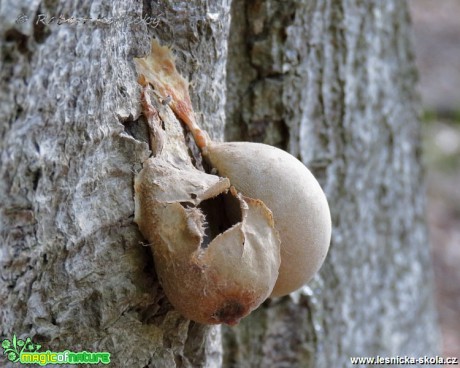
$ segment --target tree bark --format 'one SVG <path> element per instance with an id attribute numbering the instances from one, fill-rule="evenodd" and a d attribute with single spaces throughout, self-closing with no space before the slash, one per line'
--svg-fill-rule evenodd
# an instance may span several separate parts
<path id="1" fill-rule="evenodd" d="M 431 295 L 431 273 L 424 221 L 424 192 L 419 157 L 417 101 L 413 93 L 415 76 L 408 38 L 409 23 L 406 5 L 399 1 L 253 1 L 233 0 L 230 16 L 230 1 L 114 1 L 110 7 L 99 1 L 18 2 L 9 0 L 1 3 L 1 102 L 0 145 L 1 338 L 28 337 L 48 350 L 110 351 L 113 367 L 157 367 L 321 367 L 349 365 L 350 355 L 435 355 L 437 338 Z M 333 237 L 329 257 L 319 276 L 299 292 L 284 298 L 269 301 L 235 328 L 225 328 L 223 363 L 220 327 L 203 326 L 184 319 L 167 302 L 156 277 L 150 251 L 134 223 L 133 178 L 149 155 L 145 126 L 140 116 L 139 88 L 132 59 L 148 54 L 151 36 L 175 50 L 179 72 L 191 82 L 190 92 L 199 123 L 216 140 L 233 140 L 257 140 L 287 149 L 310 167 L 320 181 L 328 197 L 333 218 Z M 51 16 L 75 17 L 79 22 L 49 23 Z M 191 144 L 191 154 L 199 161 L 199 156 Z"/>
<path id="2" fill-rule="evenodd" d="M 144 56 L 150 51 L 150 39 L 154 36 L 177 52 L 178 67 L 193 86 L 195 109 L 200 112 L 199 121 L 213 136 L 222 138 L 224 122 L 225 68 L 229 5 L 225 2 L 192 1 L 115 2 L 109 7 L 99 1 L 59 2 L 53 6 L 46 3 L 9 1 L 2 3 L 2 69 L 1 179 L 0 183 L 2 264 L 0 296 L 2 311 L 1 338 L 11 338 L 13 334 L 31 339 L 51 351 L 107 351 L 111 353 L 113 367 L 172 367 L 219 366 L 222 358 L 219 328 L 199 325 L 186 320 L 173 310 L 159 287 L 148 247 L 142 246 L 143 239 L 134 223 L 133 177 L 149 154 L 140 119 L 140 92 L 132 58 Z M 39 14 L 67 18 L 93 18 L 85 23 L 35 24 Z M 17 24 L 16 18 L 23 14 L 29 19 Z"/>
<path id="3" fill-rule="evenodd" d="M 227 139 L 249 139 L 277 145 L 298 156 L 314 173 L 326 191 L 332 214 L 333 228 L 331 247 L 325 264 L 317 277 L 299 292 L 289 297 L 270 301 L 235 328 L 224 330 L 224 363 L 230 367 L 349 367 L 351 356 L 434 356 L 437 351 L 438 337 L 432 297 L 432 273 L 424 217 L 425 195 L 420 159 L 418 100 L 414 93 L 416 75 L 409 37 L 410 22 L 406 3 L 399 1 L 348 1 L 332 0 L 275 2 L 233 0 L 227 83 Z"/>

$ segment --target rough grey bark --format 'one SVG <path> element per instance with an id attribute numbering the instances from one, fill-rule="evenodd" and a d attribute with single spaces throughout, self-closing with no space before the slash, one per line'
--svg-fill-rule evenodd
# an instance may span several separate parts
<path id="1" fill-rule="evenodd" d="M 8 0 L 1 3 L 1 100 L 0 147 L 1 337 L 28 336 L 51 350 L 111 351 L 114 366 L 155 367 L 219 366 L 221 361 L 220 330 L 188 322 L 172 309 L 158 285 L 150 254 L 133 220 L 133 177 L 149 154 L 140 114 L 139 93 L 132 58 L 146 55 L 153 35 L 176 50 L 178 68 L 191 82 L 192 97 L 199 122 L 215 139 L 223 139 L 225 102 L 227 97 L 227 138 L 263 141 L 286 148 L 313 169 L 328 194 L 333 218 L 333 238 L 330 255 L 319 277 L 295 296 L 270 301 L 234 329 L 226 329 L 224 365 L 239 367 L 314 367 L 347 366 L 351 355 L 429 355 L 435 353 L 436 337 L 431 299 L 430 272 L 423 216 L 423 192 L 419 162 L 418 129 L 413 92 L 414 74 L 408 39 L 407 9 L 401 1 L 251 1 L 233 0 L 232 27 L 229 32 L 229 1 L 115 1 L 109 6 L 100 1 L 50 2 Z M 85 24 L 34 24 L 37 13 L 52 16 L 103 18 L 112 24 L 90 21 Z M 21 13 L 30 17 L 23 23 L 14 22 Z M 150 25 L 138 20 L 149 15 L 155 21 Z M 226 84 L 227 39 L 230 33 Z"/>
<path id="2" fill-rule="evenodd" d="M 0 141 L 1 145 L 0 189 L 1 269 L 0 294 L 1 316 L 0 337 L 28 336 L 48 350 L 107 351 L 112 354 L 112 367 L 164 367 L 219 366 L 221 359 L 220 330 L 188 322 L 171 308 L 158 285 L 148 247 L 142 246 L 142 238 L 134 222 L 133 177 L 149 154 L 148 145 L 139 137 L 140 92 L 132 58 L 148 54 L 151 37 L 156 36 L 177 51 L 179 68 L 193 84 L 195 108 L 206 116 L 206 126 L 214 136 L 222 138 L 224 119 L 225 63 L 229 8 L 227 2 L 192 1 L 115 1 L 110 4 L 99 1 L 70 2 L 6 1 L 1 3 L 2 68 Z M 76 17 L 81 22 L 70 24 L 35 24 L 38 14 L 67 18 Z M 16 23 L 17 17 L 23 14 L 23 23 Z M 81 18 L 93 18 L 83 25 Z M 149 16 L 155 22 L 142 21 Z"/>
<path id="3" fill-rule="evenodd" d="M 424 190 L 421 170 L 417 99 L 414 95 L 415 73 L 409 38 L 409 22 L 406 4 L 400 1 L 349 1 L 329 0 L 276 2 L 234 0 L 229 44 L 227 112 L 228 122 L 227 134 L 233 139 L 251 139 L 281 146 L 300 158 L 319 178 L 328 197 L 333 218 L 333 234 L 330 253 L 318 277 L 296 295 L 269 302 L 235 328 L 225 330 L 224 363 L 230 367 L 350 367 L 350 356 L 431 356 L 437 352 L 438 337 L 432 302 L 431 269 L 424 219 Z"/>

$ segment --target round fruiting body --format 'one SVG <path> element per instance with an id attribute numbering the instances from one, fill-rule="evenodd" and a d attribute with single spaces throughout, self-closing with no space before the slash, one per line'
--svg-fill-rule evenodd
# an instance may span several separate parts
<path id="1" fill-rule="evenodd" d="M 190 84 L 177 72 L 171 50 L 153 41 L 151 53 L 145 58 L 135 59 L 140 84 L 144 87 L 143 99 L 144 115 L 152 121 L 153 141 L 161 141 L 162 135 L 154 121 L 157 116 L 148 103 L 148 86 L 152 84 L 155 93 L 176 115 L 188 127 L 203 155 L 220 174 L 230 180 L 184 168 L 192 166 L 190 160 L 184 165 L 180 165 L 181 159 L 175 157 L 181 150 L 165 141 L 165 146 L 152 141 L 152 147 L 158 147 L 158 157 L 149 159 L 136 179 L 136 220 L 142 233 L 152 245 L 157 273 L 171 303 L 185 316 L 198 322 L 235 324 L 270 296 L 283 296 L 301 287 L 318 271 L 327 254 L 331 233 L 331 218 L 326 198 L 318 183 L 308 169 L 298 160 L 284 151 L 266 145 L 246 142 L 230 143 L 214 143 L 197 124 L 188 90 Z M 232 184 L 240 193 L 231 188 L 230 195 L 225 194 Z"/>
<path id="2" fill-rule="evenodd" d="M 210 142 L 203 152 L 210 164 L 218 170 L 220 176 L 228 177 L 232 185 L 245 196 L 261 200 L 273 213 L 275 227 L 279 233 L 281 241 L 281 264 L 277 281 L 271 295 L 272 297 L 282 296 L 298 289 L 311 279 L 321 266 L 326 256 L 329 247 L 331 235 L 331 219 L 327 199 L 318 182 L 307 168 L 298 160 L 288 153 L 279 149 L 265 144 L 245 142 L 236 142 L 224 143 Z"/>

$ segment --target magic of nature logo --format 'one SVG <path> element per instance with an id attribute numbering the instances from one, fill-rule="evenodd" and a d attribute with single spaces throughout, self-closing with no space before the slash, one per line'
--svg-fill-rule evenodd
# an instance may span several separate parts
<path id="1" fill-rule="evenodd" d="M 39 351 L 41 349 L 41 345 L 33 342 L 29 336 L 25 340 L 19 339 L 14 334 L 11 340 L 7 339 L 1 340 L 1 346 L 3 349 L 3 353 L 9 361 L 16 363 L 27 364 L 37 364 L 43 366 L 49 364 L 110 364 L 110 353 L 106 352 L 89 352 L 85 351 L 77 352 L 67 350 L 60 352 L 55 352 L 48 350 L 43 352 Z"/>

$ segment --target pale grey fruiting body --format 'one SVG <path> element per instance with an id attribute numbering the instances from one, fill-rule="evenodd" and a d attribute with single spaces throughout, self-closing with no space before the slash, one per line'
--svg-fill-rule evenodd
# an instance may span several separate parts
<path id="1" fill-rule="evenodd" d="M 298 160 L 286 152 L 274 147 L 264 144 L 245 142 L 215 143 L 211 141 L 203 152 L 210 164 L 218 170 L 220 176 L 228 177 L 232 185 L 245 196 L 262 200 L 273 213 L 276 228 L 280 234 L 281 244 L 281 264 L 277 281 L 271 295 L 272 297 L 282 296 L 298 289 L 311 279 L 321 266 L 326 256 L 329 247 L 331 235 L 331 220 L 329 208 L 325 195 L 317 181 L 308 169 Z"/>
<path id="2" fill-rule="evenodd" d="M 214 143 L 197 124 L 188 90 L 189 84 L 177 71 L 171 50 L 152 40 L 152 52 L 145 58 L 135 59 L 140 84 L 144 87 L 142 102 L 144 113 L 151 128 L 152 145 L 157 153 L 145 163 L 135 182 L 136 221 L 142 233 L 152 245 L 157 272 L 167 296 L 176 309 L 189 318 L 201 323 L 223 323 L 234 324 L 257 307 L 268 297 L 285 295 L 301 287 L 317 272 L 324 260 L 329 246 L 331 231 L 331 220 L 326 198 L 318 183 L 305 166 L 288 153 L 267 145 L 243 142 L 237 143 Z M 168 134 L 163 134 L 161 126 L 168 127 L 168 120 L 161 117 L 149 103 L 148 88 L 151 84 L 154 88 L 155 94 L 169 106 L 163 113 L 170 108 L 189 129 L 203 154 L 226 180 L 189 169 L 192 165 L 186 151 L 177 149 L 184 135 L 173 144 L 167 143 L 175 137 L 170 127 L 165 129 Z M 238 188 L 239 194 L 230 185 Z"/>

